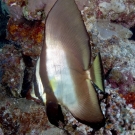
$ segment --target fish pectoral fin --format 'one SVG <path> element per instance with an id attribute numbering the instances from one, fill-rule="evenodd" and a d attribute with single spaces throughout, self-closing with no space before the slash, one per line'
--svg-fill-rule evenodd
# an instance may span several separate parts
<path id="1" fill-rule="evenodd" d="M 46 106 L 46 112 L 49 122 L 57 127 L 59 127 L 59 123 L 62 122 L 63 125 L 65 125 L 64 122 L 64 116 L 62 112 L 61 106 L 55 101 L 48 101 L 47 99 Z"/>
<path id="2" fill-rule="evenodd" d="M 90 73 L 92 82 L 103 92 L 105 92 L 104 83 L 104 74 L 102 62 L 101 57 L 99 52 L 98 54 L 94 60 L 94 61 L 90 69 Z"/>

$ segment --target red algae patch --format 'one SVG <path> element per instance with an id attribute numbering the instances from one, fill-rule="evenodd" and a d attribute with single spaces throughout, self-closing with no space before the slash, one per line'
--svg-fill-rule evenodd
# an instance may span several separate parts
<path id="1" fill-rule="evenodd" d="M 39 56 L 39 55 L 41 51 L 41 47 L 43 43 L 44 35 L 44 23 L 41 21 L 31 22 L 33 21 L 29 22 L 17 22 L 15 21 L 11 18 L 8 23 L 7 30 L 8 30 L 7 39 L 10 40 L 14 41 L 20 44 L 22 48 L 23 52 L 24 55 L 33 56 Z"/>
<path id="2" fill-rule="evenodd" d="M 135 92 L 130 92 L 126 93 L 124 96 L 123 94 L 123 98 L 125 98 L 127 104 L 132 104 L 132 106 L 135 110 Z"/>

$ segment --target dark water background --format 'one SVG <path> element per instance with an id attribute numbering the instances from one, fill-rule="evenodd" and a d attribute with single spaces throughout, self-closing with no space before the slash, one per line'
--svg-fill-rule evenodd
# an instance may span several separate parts
<path id="1" fill-rule="evenodd" d="M 7 40 L 6 39 L 6 28 L 9 17 L 8 11 L 6 7 L 5 8 L 6 5 L 0 0 L 0 48 L 2 48 L 6 43 L 7 45 L 9 41 Z"/>

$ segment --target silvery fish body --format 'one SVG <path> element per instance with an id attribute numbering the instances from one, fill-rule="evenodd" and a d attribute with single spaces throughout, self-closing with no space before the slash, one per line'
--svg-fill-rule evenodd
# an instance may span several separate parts
<path id="1" fill-rule="evenodd" d="M 46 105 L 46 111 L 50 122 L 58 127 L 58 120 L 64 122 L 63 116 L 58 116 L 63 113 L 61 112 L 60 105 L 64 105 L 72 114 L 76 119 L 85 124 L 89 125 L 94 128 L 97 129 L 104 125 L 104 117 L 101 110 L 97 94 L 93 84 L 94 83 L 104 92 L 102 69 L 102 65 L 99 53 L 90 69 L 90 61 L 91 55 L 90 44 L 90 40 L 82 19 L 81 15 L 74 1 L 75 0 L 57 0 L 57 1 L 51 10 L 47 17 L 45 27 L 45 39 L 41 54 L 36 67 L 36 81 L 38 85 L 38 89 L 41 93 L 40 96 L 43 101 Z"/>

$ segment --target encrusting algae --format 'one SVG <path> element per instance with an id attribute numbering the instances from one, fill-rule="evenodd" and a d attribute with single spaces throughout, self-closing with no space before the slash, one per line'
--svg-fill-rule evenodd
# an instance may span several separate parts
<path id="1" fill-rule="evenodd" d="M 21 22 L 16 24 L 16 21 L 15 21 L 11 18 L 8 23 L 7 30 L 8 30 L 7 39 L 19 43 L 19 45 L 21 45 L 23 52 L 23 54 L 31 56 L 34 55 L 39 56 L 41 49 L 42 44 L 44 36 L 44 23 L 42 23 L 42 21 L 33 22 L 29 22 L 27 23 Z"/>
<path id="2" fill-rule="evenodd" d="M 91 58 L 92 56 L 92 62 L 96 55 L 100 52 L 104 69 L 105 77 L 105 91 L 107 94 L 107 100 L 103 98 L 103 94 L 99 92 L 98 96 L 101 101 L 101 109 L 106 119 L 105 126 L 96 131 L 95 131 L 90 127 L 77 121 L 69 111 L 62 105 L 61 106 L 66 126 L 59 122 L 61 130 L 51 125 L 48 121 L 44 106 L 43 106 L 41 101 L 36 96 L 32 97 L 34 92 L 32 91 L 33 87 L 33 75 L 35 72 L 35 66 L 38 58 L 41 52 L 44 39 L 45 20 L 53 4 L 58 0 L 39 0 L 36 4 L 34 0 L 4 0 L 8 6 L 10 14 L 10 18 L 7 25 L 7 38 L 10 42 L 1 49 L 0 58 L 0 66 L 2 73 L 0 89 L 0 97 L 1 101 L 0 106 L 0 134 L 9 134 L 14 135 L 27 134 L 31 135 L 36 134 L 38 135 L 45 134 L 49 135 L 54 134 L 62 135 L 66 134 L 77 135 L 92 135 L 90 134 L 111 135 L 116 134 L 118 135 L 127 134 L 131 135 L 135 133 L 135 96 L 134 92 L 135 84 L 134 78 L 135 60 L 134 61 L 135 53 L 135 42 L 127 39 L 132 35 L 129 29 L 130 27 L 135 25 L 134 20 L 135 13 L 134 8 L 135 2 L 127 0 L 117 1 L 116 0 L 88 1 L 75 0 L 79 6 L 87 30 L 91 39 L 90 45 L 92 49 Z M 55 79 L 53 77 L 52 80 L 53 90 L 58 86 L 54 83 Z M 60 33 L 55 32 L 57 36 Z M 59 55 L 63 54 L 59 51 Z M 57 60 L 56 55 L 54 60 Z M 35 102 L 26 99 L 34 100 Z M 120 8 L 117 8 L 119 4 Z M 60 26 L 57 23 L 56 26 Z M 120 28 L 122 32 L 119 31 Z"/>

